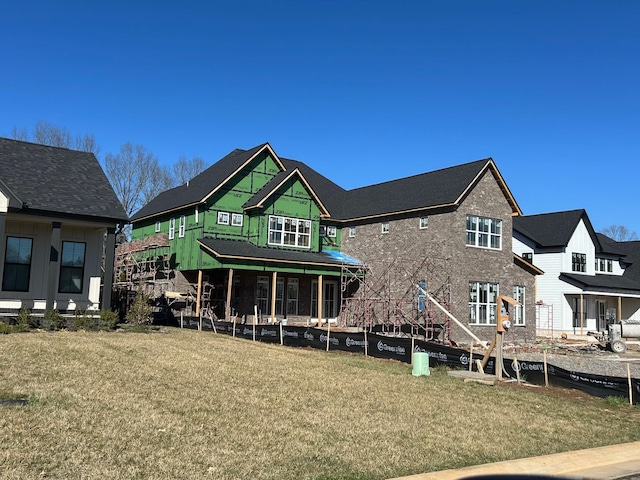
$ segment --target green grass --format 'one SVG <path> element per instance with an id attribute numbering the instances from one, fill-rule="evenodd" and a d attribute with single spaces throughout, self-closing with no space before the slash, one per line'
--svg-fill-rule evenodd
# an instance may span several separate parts
<path id="1" fill-rule="evenodd" d="M 351 355 L 263 344 L 205 332 L 169 329 L 167 334 L 96 332 L 43 332 L 0 335 L 0 399 L 29 398 L 27 406 L 0 406 L 0 477 L 11 479 L 38 478 L 183 479 L 204 478 L 227 479 L 379 479 L 636 440 L 640 439 L 640 410 L 599 399 L 557 398 L 538 389 L 529 390 L 472 384 L 447 376 L 443 369 L 434 369 L 430 377 L 413 377 L 409 365 Z"/>

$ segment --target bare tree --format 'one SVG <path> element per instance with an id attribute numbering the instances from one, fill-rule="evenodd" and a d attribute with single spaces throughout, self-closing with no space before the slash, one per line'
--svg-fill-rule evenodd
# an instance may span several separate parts
<path id="1" fill-rule="evenodd" d="M 82 135 L 77 135 L 75 142 L 75 149 L 86 152 L 93 153 L 97 158 L 99 151 L 100 153 L 100 148 L 97 143 L 93 134 L 86 134 Z"/>
<path id="2" fill-rule="evenodd" d="M 131 215 L 158 194 L 170 186 L 170 178 L 166 170 L 160 166 L 156 157 L 149 151 L 145 147 L 128 142 L 120 147 L 120 151 L 116 154 L 108 153 L 104 157 L 105 172 L 111 183 L 117 196 L 121 202 L 127 215 Z"/>
<path id="3" fill-rule="evenodd" d="M 69 131 L 64 127 L 59 127 L 44 121 L 40 121 L 35 125 L 33 133 L 33 140 L 37 143 L 56 147 L 69 148 L 73 147 L 72 137 Z"/>
<path id="4" fill-rule="evenodd" d="M 184 184 L 205 170 L 205 161 L 200 157 L 193 157 L 190 161 L 184 155 L 179 157 L 176 163 L 173 167 L 173 183 L 175 186 Z"/>
<path id="5" fill-rule="evenodd" d="M 10 134 L 12 138 L 16 140 L 27 141 L 29 140 L 29 137 L 27 129 L 14 126 Z"/>
<path id="6" fill-rule="evenodd" d="M 634 231 L 630 231 L 627 227 L 620 225 L 611 225 L 601 229 L 600 232 L 601 233 L 616 241 L 622 242 L 626 241 L 639 240 L 638 234 Z"/>

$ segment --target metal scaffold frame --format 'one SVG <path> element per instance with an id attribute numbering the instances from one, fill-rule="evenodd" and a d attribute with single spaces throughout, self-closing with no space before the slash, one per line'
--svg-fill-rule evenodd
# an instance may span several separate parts
<path id="1" fill-rule="evenodd" d="M 396 258 L 377 272 L 365 266 L 357 267 L 343 265 L 341 279 L 342 302 L 338 322 L 341 327 L 355 327 L 399 335 L 403 334 L 423 337 L 427 340 L 450 342 L 451 325 L 448 316 L 435 306 L 431 297 L 450 311 L 451 299 L 451 290 L 449 277 L 447 273 L 448 260 L 435 262 L 427 256 L 418 258 Z M 417 285 L 425 288 L 423 292 Z"/>

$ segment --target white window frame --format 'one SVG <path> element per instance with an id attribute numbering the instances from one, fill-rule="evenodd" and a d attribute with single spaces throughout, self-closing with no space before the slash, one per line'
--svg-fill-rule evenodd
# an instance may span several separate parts
<path id="1" fill-rule="evenodd" d="M 320 237 L 324 237 L 327 236 L 327 227 L 323 225 L 320 225 L 319 228 L 319 235 Z"/>
<path id="2" fill-rule="evenodd" d="M 229 225 L 230 216 L 229 213 L 230 212 L 218 211 L 217 218 L 217 223 L 223 225 Z"/>
<path id="3" fill-rule="evenodd" d="M 336 226 L 327 226 L 326 229 L 326 235 L 331 238 L 336 238 L 337 236 L 337 230 Z"/>
<path id="4" fill-rule="evenodd" d="M 512 322 L 514 326 L 522 326 L 526 325 L 526 287 L 522 285 L 514 285 L 513 290 L 513 299 L 519 302 L 519 305 L 513 306 L 511 318 Z"/>
<path id="5" fill-rule="evenodd" d="M 389 222 L 382 222 L 381 225 L 381 233 L 385 234 L 389 233 Z"/>
<path id="6" fill-rule="evenodd" d="M 270 215 L 268 227 L 268 245 L 274 245 L 311 249 L 311 221 L 309 220 L 274 215 Z"/>
<path id="7" fill-rule="evenodd" d="M 348 235 L 350 238 L 354 238 L 356 235 L 356 227 L 349 227 L 349 231 Z"/>
<path id="8" fill-rule="evenodd" d="M 424 217 L 420 217 L 419 224 L 419 228 L 422 229 L 426 229 L 428 225 L 428 216 L 422 216 Z"/>
<path id="9" fill-rule="evenodd" d="M 490 282 L 469 282 L 469 324 L 474 325 L 497 325 L 497 299 L 499 295 L 499 284 Z"/>
<path id="10" fill-rule="evenodd" d="M 502 220 L 488 217 L 468 214 L 466 217 L 466 245 L 479 248 L 483 248 L 495 250 L 502 250 Z"/>
<path id="11" fill-rule="evenodd" d="M 179 235 L 178 233 L 179 238 L 183 238 L 185 235 L 186 223 L 186 219 L 185 215 L 181 215 L 179 221 Z"/>
<path id="12" fill-rule="evenodd" d="M 243 224 L 243 214 L 236 213 L 232 213 L 231 216 L 231 225 L 234 226 L 240 226 L 240 228 Z"/>
<path id="13" fill-rule="evenodd" d="M 595 270 L 596 272 L 607 273 L 612 273 L 613 271 L 613 260 L 599 257 L 596 257 L 595 266 Z"/>
<path id="14" fill-rule="evenodd" d="M 197 205 L 195 208 L 194 214 L 194 218 L 195 224 L 198 224 L 199 222 L 199 208 Z"/>
<path id="15" fill-rule="evenodd" d="M 155 224 L 155 233 L 159 233 L 161 230 L 161 222 L 159 221 L 158 220 Z"/>
<path id="16" fill-rule="evenodd" d="M 169 221 L 169 230 L 168 235 L 170 240 L 174 239 L 175 235 L 175 218 L 171 218 Z"/>

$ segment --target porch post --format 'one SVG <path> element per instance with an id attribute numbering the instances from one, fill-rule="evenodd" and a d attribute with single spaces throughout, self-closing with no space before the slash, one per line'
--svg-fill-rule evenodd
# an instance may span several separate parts
<path id="1" fill-rule="evenodd" d="M 233 277 L 234 273 L 233 268 L 229 268 L 228 277 L 228 281 L 226 297 L 225 318 L 226 321 L 230 321 L 231 315 L 231 305 L 232 299 L 231 297 L 232 293 Z"/>
<path id="2" fill-rule="evenodd" d="M 271 299 L 271 323 L 275 325 L 275 312 L 276 300 L 277 278 L 277 273 L 275 270 L 272 274 L 272 278 Z"/>
<path id="3" fill-rule="evenodd" d="M 580 293 L 580 304 L 579 308 L 580 316 L 580 335 L 583 335 L 584 321 L 583 314 L 584 316 L 583 307 L 583 295 L 584 294 Z"/>
<path id="4" fill-rule="evenodd" d="M 321 327 L 322 314 L 323 306 L 323 294 L 322 296 L 323 288 L 323 275 L 319 275 L 318 278 L 317 302 L 318 325 L 318 327 Z"/>
<path id="5" fill-rule="evenodd" d="M 195 314 L 198 318 L 200 314 L 201 292 L 202 294 L 202 282 L 203 274 L 202 270 L 199 270 L 198 273 L 197 291 L 196 310 Z"/>
<path id="6" fill-rule="evenodd" d="M 618 300 L 617 319 L 619 323 L 622 319 L 621 304 L 621 296 L 618 296 Z"/>
<path id="7" fill-rule="evenodd" d="M 6 212 L 0 210 L 0 279 L 3 274 L 5 254 L 5 250 L 6 242 L 4 238 L 5 232 Z"/>
<path id="8" fill-rule="evenodd" d="M 104 275 L 102 297 L 102 305 L 99 307 L 103 310 L 110 310 L 111 308 L 112 293 L 114 274 L 115 244 L 115 227 L 108 227 L 106 233 L 105 256 Z"/>
<path id="9" fill-rule="evenodd" d="M 53 310 L 55 303 L 55 299 L 57 291 L 60 256 L 60 238 L 61 222 L 52 222 L 52 226 L 50 252 L 48 276 L 46 295 L 46 301 L 45 312 Z"/>

